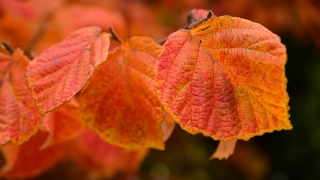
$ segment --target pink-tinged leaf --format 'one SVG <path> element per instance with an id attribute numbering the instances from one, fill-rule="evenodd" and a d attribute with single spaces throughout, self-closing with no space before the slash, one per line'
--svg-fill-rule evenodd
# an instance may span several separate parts
<path id="1" fill-rule="evenodd" d="M 78 30 L 72 33 L 63 41 L 53 46 L 42 53 L 29 63 L 27 69 L 27 73 L 29 85 L 32 90 L 33 96 L 36 100 L 37 105 L 43 115 L 49 111 L 51 111 L 71 99 L 78 91 L 82 89 L 89 79 L 98 65 L 102 63 L 107 58 L 110 41 L 109 38 L 109 34 L 101 32 L 100 28 L 96 27 L 86 27 Z"/>
<path id="2" fill-rule="evenodd" d="M 218 146 L 216 150 L 213 155 L 212 155 L 210 159 L 217 158 L 220 160 L 224 159 L 223 158 L 227 159 L 229 156 L 233 154 L 235 146 L 237 141 L 236 139 L 231 139 L 233 140 L 225 141 L 220 141 Z"/>
<path id="3" fill-rule="evenodd" d="M 109 144 L 103 140 L 95 133 L 87 129 L 86 129 L 74 140 L 70 147 L 71 157 L 75 158 L 82 166 L 90 171 L 90 172 L 107 177 L 112 177 L 116 173 L 129 174 L 134 174 L 139 168 L 142 161 L 148 153 L 148 149 L 130 150 L 125 149 L 120 147 Z"/>
<path id="4" fill-rule="evenodd" d="M 27 79 L 25 75 L 26 68 L 29 62 L 29 60 L 25 57 L 20 49 L 14 51 L 11 57 L 1 54 L 0 55 L 0 144 L 3 144 L 8 141 L 11 141 L 17 144 L 21 144 L 29 139 L 33 135 L 37 132 L 39 125 L 42 121 L 42 118 L 38 110 L 34 100 L 31 94 L 31 90 L 28 88 Z"/>
<path id="5" fill-rule="evenodd" d="M 158 61 L 157 58 L 162 48 L 151 39 L 146 37 L 132 37 L 122 43 L 120 48 L 117 48 L 114 52 L 110 53 L 108 59 L 98 67 L 94 74 L 81 94 L 80 109 L 84 120 L 90 129 L 100 135 L 100 137 L 109 143 L 130 149 L 137 149 L 150 147 L 160 149 L 164 149 L 164 143 L 162 137 L 162 133 L 160 125 L 163 120 L 162 108 L 161 103 L 155 94 L 154 83 L 154 78 L 156 73 Z"/>
<path id="6" fill-rule="evenodd" d="M 285 64 L 287 59 L 285 46 L 280 41 L 279 37 L 260 25 L 244 19 L 227 16 L 213 17 L 190 30 L 182 29 L 170 35 L 159 57 L 158 73 L 155 81 L 157 93 L 165 108 L 181 126 L 185 130 L 193 134 L 200 133 L 218 140 L 242 139 L 247 140 L 251 137 L 276 130 L 291 129 L 292 125 L 289 120 L 288 107 L 289 96 L 286 91 L 287 80 L 285 76 Z"/>
<path id="7" fill-rule="evenodd" d="M 41 126 L 42 129 L 49 132 L 50 133 L 47 139 L 41 148 L 46 148 L 53 145 L 66 141 L 70 140 L 74 138 L 82 131 L 85 126 L 84 122 L 83 121 L 79 110 L 79 106 L 78 102 L 74 99 L 73 99 L 68 103 L 63 104 L 60 108 L 46 114 L 45 118 L 44 116 L 44 121 Z"/>
<path id="8" fill-rule="evenodd" d="M 44 142 L 48 134 L 43 132 L 39 131 L 36 135 L 30 138 L 30 140 L 19 146 L 12 143 L 7 143 L 1 147 L 1 151 L 5 159 L 5 164 L 0 171 L 0 177 L 13 178 L 24 178 L 37 175 L 50 167 L 60 159 L 63 153 L 63 147 L 58 145 L 47 148 L 43 150 L 40 150 L 40 147 Z"/>

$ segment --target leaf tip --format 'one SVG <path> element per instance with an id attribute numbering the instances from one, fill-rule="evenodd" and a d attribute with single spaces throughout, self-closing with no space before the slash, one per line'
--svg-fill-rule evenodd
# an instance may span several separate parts
<path id="1" fill-rule="evenodd" d="M 233 140 L 225 141 L 220 141 L 218 146 L 216 150 L 210 158 L 210 159 L 214 159 L 216 158 L 220 160 L 225 159 L 227 159 L 229 156 L 233 154 L 235 146 L 236 145 L 237 139 L 231 139 Z"/>

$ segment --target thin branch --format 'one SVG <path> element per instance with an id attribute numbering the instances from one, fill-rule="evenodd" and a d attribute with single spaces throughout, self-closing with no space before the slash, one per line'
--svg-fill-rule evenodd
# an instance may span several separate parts
<path id="1" fill-rule="evenodd" d="M 31 60 L 34 58 L 33 55 L 32 51 L 34 48 L 36 44 L 42 36 L 46 30 L 48 26 L 48 24 L 47 19 L 48 21 L 47 17 L 46 19 L 42 21 L 39 28 L 33 36 L 33 37 L 29 43 L 29 44 L 26 49 L 24 54 Z"/>
<path id="2" fill-rule="evenodd" d="M 113 28 L 114 27 L 109 27 L 109 30 L 111 34 L 113 39 L 121 44 L 121 43 L 124 41 L 120 39 Z"/>
<path id="3" fill-rule="evenodd" d="M 157 42 L 159 45 L 163 45 L 167 40 L 169 38 L 165 38 Z"/>
<path id="4" fill-rule="evenodd" d="M 1 47 L 2 48 L 9 52 L 11 55 L 14 51 L 11 46 L 4 42 L 2 42 Z"/>
<path id="5" fill-rule="evenodd" d="M 213 12 L 210 10 L 208 13 L 207 17 L 206 18 L 202 18 L 194 22 L 189 25 L 188 25 L 183 29 L 193 29 L 191 28 L 195 27 L 200 24 L 208 20 L 212 17 L 213 17 Z"/>

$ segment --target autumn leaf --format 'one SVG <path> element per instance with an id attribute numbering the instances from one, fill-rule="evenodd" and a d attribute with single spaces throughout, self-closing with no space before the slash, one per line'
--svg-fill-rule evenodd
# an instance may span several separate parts
<path id="1" fill-rule="evenodd" d="M 37 132 L 39 124 L 42 122 L 42 118 L 38 111 L 34 100 L 31 95 L 31 92 L 27 84 L 27 79 L 25 75 L 26 68 L 29 62 L 29 60 L 25 57 L 20 49 L 16 49 L 11 57 L 0 53 L 0 122 L 1 127 L 0 134 L 0 144 L 3 144 L 8 141 L 11 141 L 17 144 L 21 144 L 29 139 L 33 135 Z"/>
<path id="2" fill-rule="evenodd" d="M 200 132 L 217 140 L 243 139 L 247 140 L 253 136 L 276 130 L 291 129 L 288 111 L 288 102 L 289 98 L 286 89 L 286 80 L 284 67 L 287 59 L 285 46 L 280 43 L 279 37 L 260 25 L 244 19 L 227 16 L 211 18 L 190 30 L 182 29 L 170 35 L 159 58 L 160 62 L 156 79 L 156 85 L 157 93 L 166 108 L 173 116 L 176 122 L 180 124 L 182 128 L 193 134 Z"/>
<path id="3" fill-rule="evenodd" d="M 64 34 L 68 34 L 80 28 L 88 26 L 97 26 L 104 30 L 108 30 L 111 25 L 114 28 L 120 36 L 125 34 L 126 30 L 125 20 L 122 14 L 116 11 L 112 11 L 106 8 L 99 6 L 86 6 L 74 3 L 76 4 L 70 5 L 60 9 L 59 13 L 54 17 L 54 22 L 60 27 L 60 31 Z"/>
<path id="4" fill-rule="evenodd" d="M 127 25 L 128 23 L 127 30 L 129 34 L 129 35 L 140 36 L 146 36 L 150 37 L 154 39 L 162 39 L 167 36 L 167 32 L 168 30 L 164 25 L 163 27 L 160 21 L 159 22 L 160 17 L 162 18 L 168 14 L 163 13 L 162 15 L 159 11 L 158 18 L 154 12 L 158 10 L 156 10 L 140 1 L 126 1 L 123 5 L 124 12 L 127 18 Z M 147 29 L 146 25 L 148 25 Z"/>
<path id="5" fill-rule="evenodd" d="M 43 115 L 49 111 L 51 111 L 71 99 L 78 91 L 82 89 L 98 65 L 102 63 L 107 57 L 110 42 L 108 33 L 102 33 L 99 27 L 86 27 L 78 30 L 72 33 L 63 41 L 51 47 L 35 58 L 27 67 L 27 73 L 29 85 L 32 90 L 33 96 L 35 98 L 40 111 Z"/>
<path id="6" fill-rule="evenodd" d="M 110 53 L 108 58 L 104 63 L 99 66 L 81 95 L 80 108 L 83 117 L 89 128 L 100 135 L 100 137 L 109 143 L 130 149 L 134 149 L 146 147 L 150 147 L 160 149 L 164 149 L 164 144 L 160 125 L 163 120 L 162 109 L 161 104 L 155 93 L 153 79 L 155 75 L 158 62 L 157 57 L 161 50 L 161 46 L 156 44 L 152 39 L 145 37 L 133 37 L 122 43 L 120 48 L 117 48 L 114 52 Z"/>
<path id="7" fill-rule="evenodd" d="M 11 11 L 7 11 L 7 12 L 3 14 L 0 18 L 0 34 L 1 42 L 5 42 L 13 47 L 18 47 L 24 49 L 27 47 L 33 33 L 34 26 L 37 25 L 33 22 L 27 20 L 14 13 Z M 6 1 L 1 1 L 4 2 Z M 20 28 L 23 27 L 25 28 Z"/>
<path id="8" fill-rule="evenodd" d="M 69 102 L 71 103 L 66 103 L 61 106 L 60 108 L 46 114 L 45 118 L 44 116 L 44 121 L 41 125 L 42 130 L 46 131 L 50 133 L 47 139 L 41 148 L 46 148 L 53 145 L 75 138 L 83 129 L 85 125 L 83 121 L 79 110 L 79 106 L 78 102 L 74 99 L 73 99 Z"/>
<path id="9" fill-rule="evenodd" d="M 12 143 L 7 143 L 1 147 L 1 151 L 5 159 L 5 165 L 1 168 L 0 173 L 0 177 L 13 178 L 18 178 L 34 176 L 42 172 L 50 167 L 59 160 L 62 155 L 63 151 L 62 146 L 58 146 L 60 145 L 50 147 L 40 151 L 40 147 L 44 142 L 47 137 L 48 133 L 46 133 L 39 131 L 36 135 L 30 138 L 30 140 L 19 146 Z"/>
<path id="10" fill-rule="evenodd" d="M 135 173 L 139 168 L 142 161 L 148 153 L 148 149 L 130 150 L 125 149 L 120 147 L 111 145 L 103 140 L 95 133 L 87 129 L 85 129 L 73 142 L 71 145 L 71 156 L 85 168 L 91 172 L 100 175 L 107 177 L 112 177 L 116 173 L 120 172 L 130 174 Z"/>
<path id="11" fill-rule="evenodd" d="M 63 0 L 49 0 L 45 1 L 39 0 L 35 0 L 21 1 L 17 0 L 5 1 L 1 0 L 0 3 L 1 8 L 5 9 L 4 10 L 18 14 L 22 17 L 30 19 L 39 19 L 44 17 L 51 13 L 55 10 L 59 8 L 63 3 Z"/>

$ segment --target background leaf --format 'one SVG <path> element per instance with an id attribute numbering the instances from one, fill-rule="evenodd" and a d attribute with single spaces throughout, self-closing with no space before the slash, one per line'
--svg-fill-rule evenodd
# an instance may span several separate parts
<path id="1" fill-rule="evenodd" d="M 148 149 L 130 150 L 125 149 L 120 147 L 111 145 L 103 140 L 95 133 L 87 129 L 85 129 L 73 142 L 71 145 L 71 156 L 85 168 L 89 170 L 97 175 L 101 175 L 105 177 L 111 177 L 120 172 L 124 174 L 130 175 L 136 172 L 139 168 L 141 162 L 145 157 L 148 153 Z"/>
<path id="2" fill-rule="evenodd" d="M 60 108 L 46 114 L 44 121 L 41 125 L 42 129 L 49 132 L 50 133 L 47 139 L 41 148 L 45 148 L 74 138 L 82 131 L 85 126 L 80 114 L 78 102 L 74 99 L 73 99 L 68 103 L 63 104 Z"/>
<path id="3" fill-rule="evenodd" d="M 10 57 L 0 53 L 0 120 L 0 124 L 1 128 L 0 133 L 0 144 L 3 144 L 8 141 L 11 141 L 17 144 L 20 144 L 26 141 L 33 135 L 37 132 L 39 124 L 42 122 L 42 118 L 38 111 L 34 100 L 31 95 L 31 91 L 28 87 L 27 83 L 27 79 L 25 75 L 26 68 L 29 62 L 29 60 L 25 57 L 20 49 L 16 49 L 11 58 Z"/>
<path id="4" fill-rule="evenodd" d="M 59 160 L 62 155 L 63 151 L 62 146 L 59 145 L 50 147 L 40 151 L 40 147 L 44 142 L 48 134 L 40 131 L 28 141 L 20 146 L 10 143 L 6 144 L 1 147 L 1 151 L 4 157 L 6 162 L 5 166 L 1 170 L 0 177 L 15 178 L 27 177 L 34 176 L 42 172 L 50 167 Z"/>
<path id="5" fill-rule="evenodd" d="M 101 32 L 100 28 L 96 27 L 87 27 L 78 30 L 72 33 L 63 41 L 51 47 L 35 58 L 29 65 L 27 69 L 27 73 L 29 85 L 33 92 L 33 96 L 36 100 L 41 114 L 44 114 L 60 106 L 65 102 L 70 100 L 78 91 L 82 89 L 98 65 L 104 61 L 107 57 L 110 42 L 109 39 L 109 35 Z"/>
<path id="6" fill-rule="evenodd" d="M 107 31 L 111 25 L 115 30 L 119 36 L 123 36 L 126 29 L 125 21 L 122 14 L 118 12 L 107 9 L 100 6 L 88 6 L 76 4 L 71 5 L 63 7 L 65 8 L 60 9 L 59 14 L 56 15 L 54 21 L 62 29 L 60 29 L 63 34 L 67 35 L 72 32 L 80 28 L 90 26 L 97 26 L 103 30 L 103 31 Z M 79 18 L 73 18 L 77 16 Z"/>

